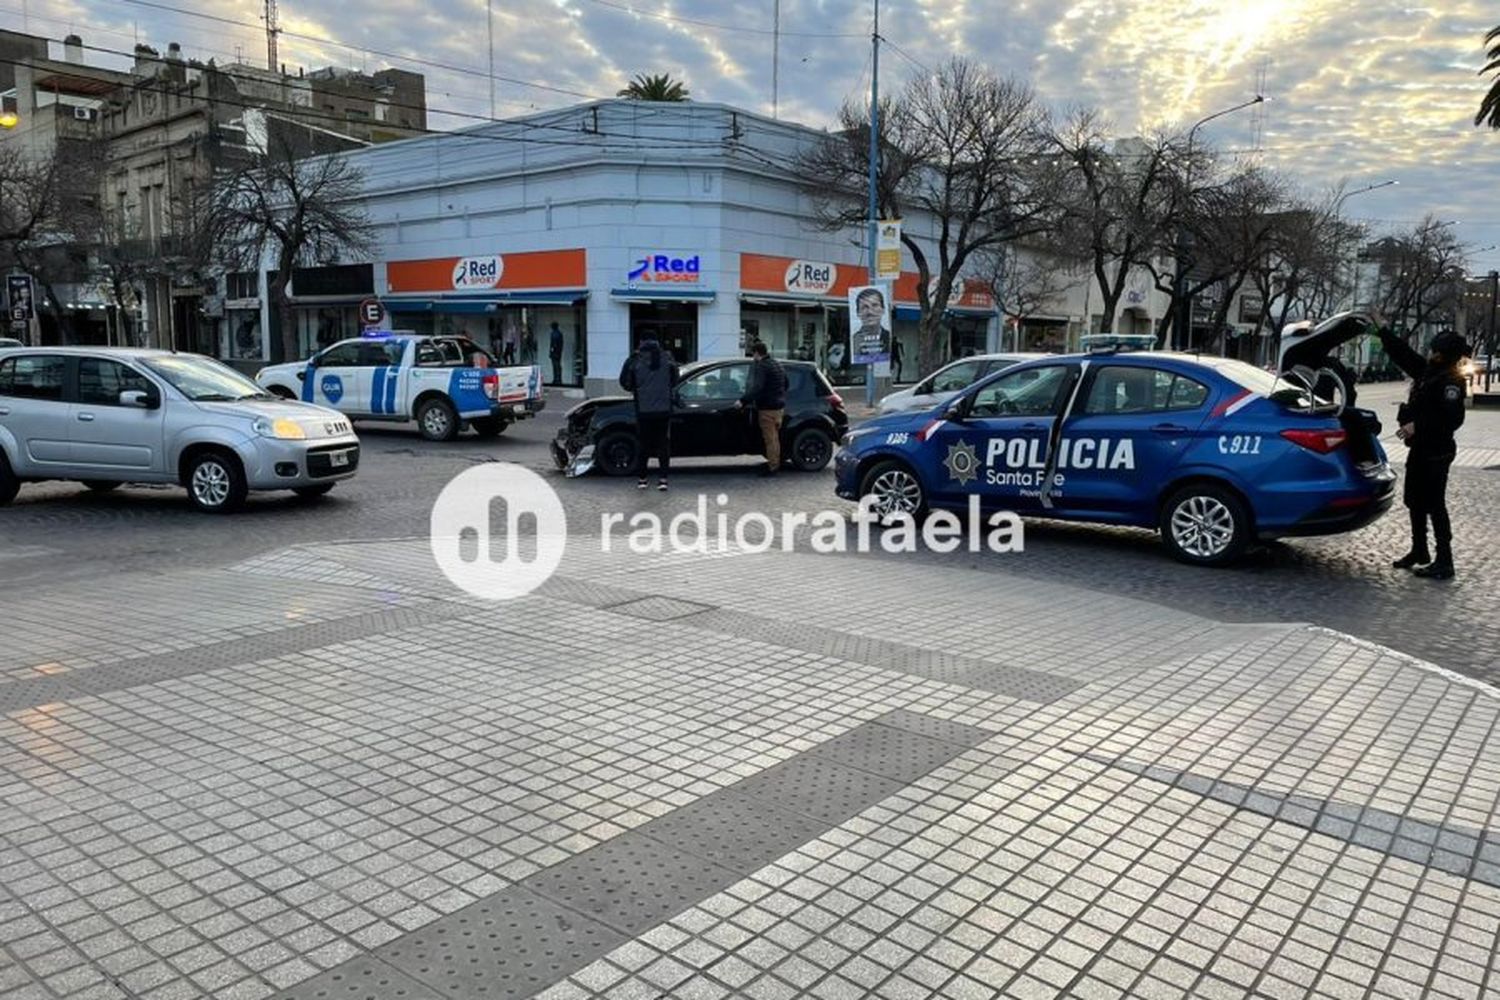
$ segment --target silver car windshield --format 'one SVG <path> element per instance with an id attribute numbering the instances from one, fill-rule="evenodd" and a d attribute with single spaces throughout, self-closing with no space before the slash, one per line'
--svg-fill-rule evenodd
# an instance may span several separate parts
<path id="1" fill-rule="evenodd" d="M 170 356 L 151 358 L 145 361 L 146 366 L 190 399 L 196 401 L 225 401 L 256 398 L 274 398 L 253 381 L 219 362 L 204 357 Z"/>

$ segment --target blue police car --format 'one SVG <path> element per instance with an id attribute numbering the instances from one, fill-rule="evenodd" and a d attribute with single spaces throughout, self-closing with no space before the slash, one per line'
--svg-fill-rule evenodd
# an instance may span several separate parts
<path id="1" fill-rule="evenodd" d="M 1395 477 L 1379 441 L 1379 423 L 1371 412 L 1345 406 L 1343 397 L 1312 392 L 1315 383 L 1289 372 L 1280 376 L 1235 360 L 1162 352 L 1134 352 L 1107 345 L 1097 350 L 1024 363 L 983 379 L 936 408 L 874 418 L 847 432 L 835 457 L 837 495 L 853 501 L 867 497 L 875 514 L 905 512 L 917 518 L 933 508 L 964 512 L 975 494 L 982 509 L 1039 517 L 1157 528 L 1172 555 L 1188 563 L 1217 566 L 1232 562 L 1256 539 L 1341 533 L 1357 529 L 1382 516 L 1395 498 Z"/>

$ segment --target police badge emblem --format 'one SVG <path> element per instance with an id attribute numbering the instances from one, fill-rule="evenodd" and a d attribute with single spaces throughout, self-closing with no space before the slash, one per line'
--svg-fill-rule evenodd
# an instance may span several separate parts
<path id="1" fill-rule="evenodd" d="M 965 440 L 949 446 L 947 455 L 943 463 L 952 478 L 962 486 L 977 479 L 977 455 L 973 445 Z"/>

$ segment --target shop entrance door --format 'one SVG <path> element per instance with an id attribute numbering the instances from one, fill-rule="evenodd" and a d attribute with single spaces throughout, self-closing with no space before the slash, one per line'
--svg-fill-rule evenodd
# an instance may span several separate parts
<path id="1" fill-rule="evenodd" d="M 680 365 L 697 360 L 697 305 L 692 303 L 653 302 L 649 303 L 632 303 L 630 307 L 631 345 L 632 352 L 645 339 L 657 339 Z"/>

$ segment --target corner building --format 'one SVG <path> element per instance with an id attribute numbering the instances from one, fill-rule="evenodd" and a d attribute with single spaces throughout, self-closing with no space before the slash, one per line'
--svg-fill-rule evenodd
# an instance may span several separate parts
<path id="1" fill-rule="evenodd" d="M 389 328 L 466 334 L 485 346 L 515 340 L 517 362 L 541 364 L 547 383 L 587 388 L 589 395 L 615 392 L 618 371 L 636 342 L 657 337 L 681 362 L 744 355 L 757 336 L 779 357 L 817 360 L 837 384 L 863 385 L 864 369 L 845 362 L 849 327 L 846 291 L 866 282 L 864 233 L 851 228 L 828 232 L 817 225 L 814 202 L 788 169 L 825 133 L 714 104 L 613 100 L 343 153 L 365 176 L 367 210 L 378 231 L 374 260 L 336 263 L 370 268 L 374 293 L 386 309 Z M 946 351 L 951 357 L 993 349 L 998 326 L 993 299 L 980 284 L 969 282 L 947 314 Z M 917 274 L 905 253 L 905 272 L 895 286 L 894 334 L 904 347 L 903 382 L 916 376 Z M 353 295 L 340 309 L 340 337 L 360 332 Z M 555 374 L 549 350 L 552 323 L 563 333 L 561 371 Z M 907 218 L 904 227 L 921 238 L 931 220 Z M 328 301 L 303 301 L 310 314 L 328 311 Z M 272 328 L 263 292 L 264 330 Z M 304 336 L 306 353 L 318 345 Z"/>

